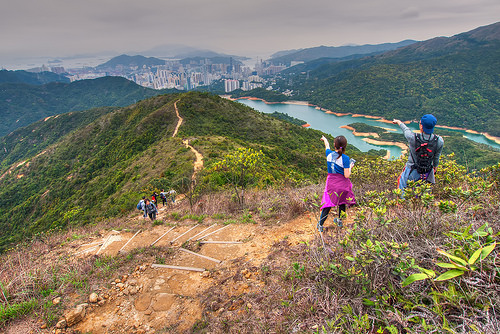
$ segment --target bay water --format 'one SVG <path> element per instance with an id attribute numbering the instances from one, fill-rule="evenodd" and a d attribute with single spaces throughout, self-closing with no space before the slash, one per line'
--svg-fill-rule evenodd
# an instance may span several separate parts
<path id="1" fill-rule="evenodd" d="M 334 114 L 327 113 L 313 106 L 299 104 L 277 103 L 269 104 L 260 100 L 240 99 L 237 101 L 259 111 L 265 113 L 269 113 L 280 112 L 307 122 L 313 128 L 335 136 L 341 135 L 345 136 L 349 144 L 353 145 L 364 152 L 373 149 L 377 150 L 384 149 L 389 150 L 392 158 L 398 158 L 402 153 L 402 149 L 396 146 L 390 145 L 376 145 L 370 144 L 363 140 L 363 136 L 354 136 L 350 130 L 340 127 L 342 126 L 357 122 L 361 122 L 370 125 L 394 130 L 401 134 L 400 126 L 390 123 L 380 122 L 374 119 L 363 117 L 353 117 L 352 115 L 338 116 Z M 449 130 L 459 132 L 464 136 L 471 140 L 488 145 L 495 148 L 500 149 L 500 145 L 480 134 L 475 134 L 469 133 L 464 130 Z M 407 126 L 413 130 L 418 130 L 418 124 L 413 122 Z"/>

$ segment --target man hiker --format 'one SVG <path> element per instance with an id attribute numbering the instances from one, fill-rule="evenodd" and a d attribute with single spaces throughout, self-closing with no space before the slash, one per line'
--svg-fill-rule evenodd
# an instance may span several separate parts
<path id="1" fill-rule="evenodd" d="M 393 123 L 399 126 L 408 142 L 409 148 L 408 160 L 401 174 L 398 179 L 398 188 L 404 190 L 407 186 L 408 181 L 424 180 L 433 184 L 435 183 L 435 174 L 443 147 L 444 143 L 443 138 L 433 133 L 437 120 L 432 114 L 427 114 L 421 117 L 419 124 L 420 133 L 414 133 L 403 123 L 399 119 L 394 119 Z"/>

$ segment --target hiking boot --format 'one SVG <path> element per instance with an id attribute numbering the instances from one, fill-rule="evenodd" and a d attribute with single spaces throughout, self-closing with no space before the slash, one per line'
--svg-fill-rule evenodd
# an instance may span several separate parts
<path id="1" fill-rule="evenodd" d="M 319 232 L 323 232 L 323 225 L 320 224 L 320 222 L 317 223 L 317 228 Z"/>
<path id="2" fill-rule="evenodd" d="M 340 218 L 334 218 L 334 222 L 338 227 L 342 227 L 343 225 L 342 219 Z"/>

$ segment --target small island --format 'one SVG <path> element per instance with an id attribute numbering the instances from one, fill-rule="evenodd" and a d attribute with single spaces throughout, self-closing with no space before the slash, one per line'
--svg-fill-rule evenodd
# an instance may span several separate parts
<path id="1" fill-rule="evenodd" d="M 302 120 L 288 115 L 288 114 L 275 111 L 271 114 L 267 114 L 270 116 L 287 122 L 297 125 L 305 127 L 309 126 L 306 122 Z"/>

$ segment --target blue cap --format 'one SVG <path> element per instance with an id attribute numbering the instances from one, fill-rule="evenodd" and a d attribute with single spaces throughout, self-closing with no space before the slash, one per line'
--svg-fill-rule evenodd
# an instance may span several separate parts
<path id="1" fill-rule="evenodd" d="M 435 124 L 436 126 L 437 121 L 436 117 L 431 114 L 427 114 L 421 117 L 420 123 L 422 126 L 423 131 L 427 134 L 432 134 L 434 129 Z"/>

